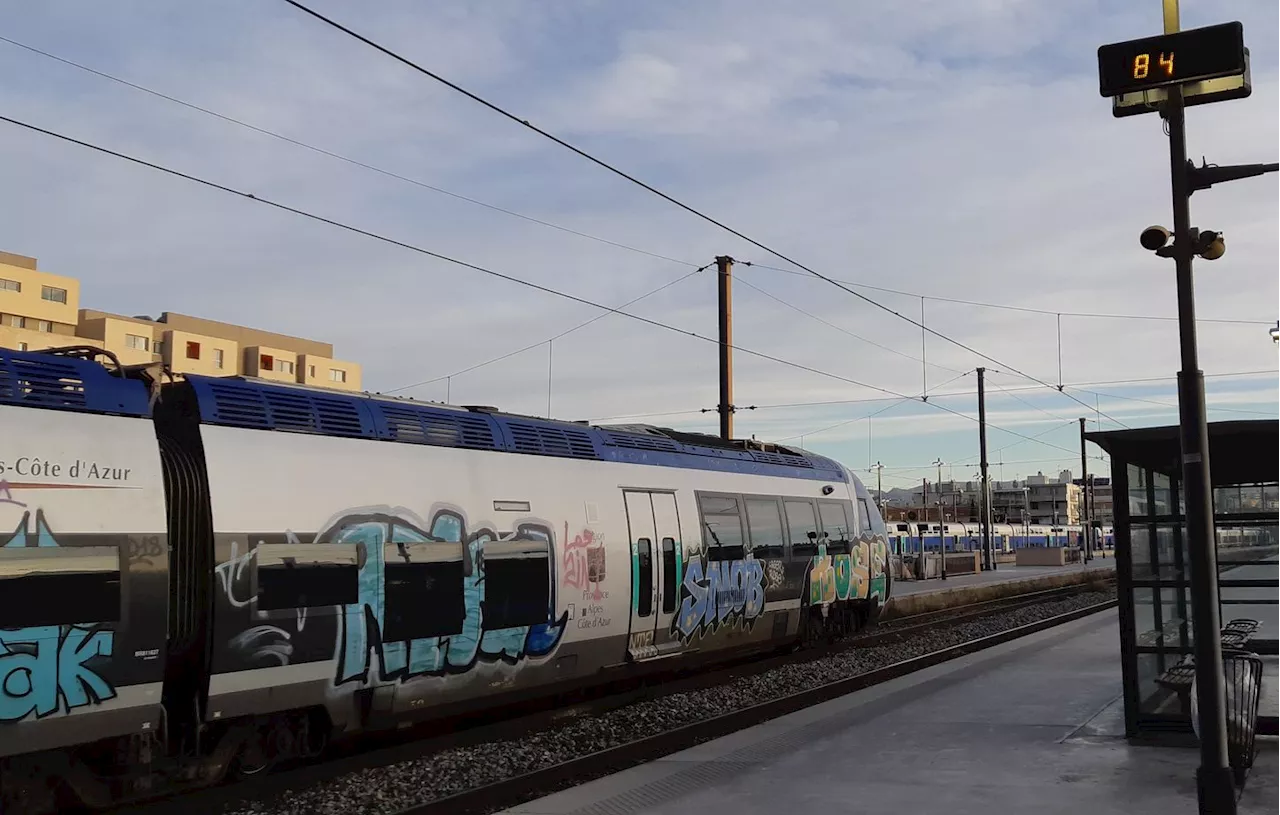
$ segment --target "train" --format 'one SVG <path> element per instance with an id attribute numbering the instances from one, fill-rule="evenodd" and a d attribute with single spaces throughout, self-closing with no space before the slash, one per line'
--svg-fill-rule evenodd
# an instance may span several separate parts
<path id="1" fill-rule="evenodd" d="M 98 348 L 72 347 L 37 352 L 0 352 L 0 812 L 27 815 L 69 806 L 112 807 L 270 771 L 279 762 L 318 756 L 336 741 L 624 681 L 763 652 L 798 648 L 873 624 L 892 595 L 888 532 L 865 485 L 839 462 L 804 450 L 641 425 L 603 426 L 239 377 L 172 376 L 160 364 L 127 366 Z"/>
<path id="2" fill-rule="evenodd" d="M 891 551 L 896 556 L 919 554 L 921 550 L 936 552 L 943 548 L 949 552 L 980 551 L 982 544 L 981 525 L 975 522 L 915 522 L 889 521 L 887 525 Z M 1010 553 L 1022 547 L 1079 546 L 1081 541 L 1080 527 L 1011 523 L 993 523 L 991 527 L 992 547 L 997 553 Z M 1101 550 L 1114 550 L 1115 542 L 1114 528 L 1109 525 L 1094 525 L 1093 545 Z"/>

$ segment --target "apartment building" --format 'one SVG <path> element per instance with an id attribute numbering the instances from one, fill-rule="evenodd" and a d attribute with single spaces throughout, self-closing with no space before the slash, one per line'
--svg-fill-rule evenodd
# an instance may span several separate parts
<path id="1" fill-rule="evenodd" d="M 0 252 L 0 346 L 29 351 L 69 345 L 91 345 L 111 352 L 125 365 L 163 362 L 175 375 L 243 376 L 350 391 L 361 391 L 361 367 L 356 363 L 335 358 L 332 344 L 166 311 L 157 317 L 129 316 L 79 307 L 79 283 L 76 279 L 40 271 L 34 258 Z"/>

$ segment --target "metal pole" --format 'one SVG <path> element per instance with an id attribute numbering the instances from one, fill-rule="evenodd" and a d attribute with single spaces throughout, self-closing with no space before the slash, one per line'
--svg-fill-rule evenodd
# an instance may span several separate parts
<path id="1" fill-rule="evenodd" d="M 946 565 L 946 555 L 945 544 L 946 540 L 945 531 L 945 516 L 942 502 L 941 479 L 941 468 L 943 463 L 939 457 L 936 462 L 938 468 L 937 493 L 939 524 L 940 579 L 947 580 Z"/>
<path id="2" fill-rule="evenodd" d="M 1087 488 L 1088 480 L 1086 445 L 1085 435 L 1086 431 L 1086 418 L 1082 416 L 1079 420 L 1082 470 L 1081 487 L 1082 499 L 1080 503 L 1081 525 L 1081 548 L 1083 562 L 1087 564 L 1092 558 L 1088 510 L 1088 492 Z"/>
<path id="3" fill-rule="evenodd" d="M 925 299 L 922 295 L 921 300 L 921 321 L 922 355 L 921 359 L 922 363 L 922 399 L 927 399 L 927 373 L 926 350 L 925 307 Z"/>
<path id="4" fill-rule="evenodd" d="M 552 415 L 552 356 L 553 348 L 552 341 L 548 340 L 548 373 L 547 416 L 549 420 Z"/>
<path id="5" fill-rule="evenodd" d="M 983 509 L 980 521 L 982 541 L 982 569 L 987 572 L 992 569 L 994 557 L 991 548 L 991 532 L 987 509 L 989 503 L 988 484 L 988 469 L 985 404 L 985 368 L 979 366 L 977 370 L 980 455 L 980 474 L 983 504 Z"/>
<path id="6" fill-rule="evenodd" d="M 1168 124 L 1181 365 L 1178 377 L 1182 477 L 1186 504 L 1184 512 L 1189 556 L 1201 762 L 1196 774 L 1199 812 L 1232 815 L 1237 811 L 1234 780 L 1229 766 L 1225 714 L 1225 698 L 1213 516 L 1212 511 L 1208 432 L 1205 413 L 1203 375 L 1198 366 L 1191 243 L 1190 188 L 1187 165 L 1183 87 L 1176 85 L 1169 87 L 1164 114 Z M 1165 34 L 1178 32 L 1180 28 L 1178 0 L 1163 0 Z"/>
<path id="7" fill-rule="evenodd" d="M 719 395 L 720 435 L 723 440 L 733 439 L 733 386 L 732 363 L 732 323 L 731 278 L 733 259 L 728 256 L 716 256 L 718 275 L 719 351 Z"/>

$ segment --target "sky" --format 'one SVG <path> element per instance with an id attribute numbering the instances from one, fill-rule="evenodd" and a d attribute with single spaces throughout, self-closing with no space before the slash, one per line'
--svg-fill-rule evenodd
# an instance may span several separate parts
<path id="1" fill-rule="evenodd" d="M 975 367 L 986 367 L 989 460 L 997 479 L 1080 468 L 1078 417 L 1091 429 L 1176 424 L 1177 322 L 1132 318 L 1177 315 L 1173 265 L 1140 248 L 1137 235 L 1150 223 L 1171 226 L 1168 144 L 1156 114 L 1116 119 L 1098 91 L 1097 46 L 1161 33 L 1160 3 L 918 0 L 910 3 L 610 2 L 575 0 L 355 4 L 314 0 L 315 9 L 863 295 L 882 309 L 700 219 L 278 0 L 228 0 L 214 6 L 156 1 L 0 3 L 0 36 L 377 169 L 373 170 L 243 127 L 0 40 L 0 114 L 611 308 L 654 292 L 625 310 L 678 331 L 608 313 L 589 306 L 0 122 L 0 250 L 38 257 L 40 269 L 81 278 L 83 306 L 131 314 L 185 313 L 333 342 L 336 356 L 361 362 L 367 390 L 567 419 L 652 424 L 715 433 L 718 355 L 716 337 L 716 273 L 693 271 L 723 254 L 734 258 L 735 404 L 737 436 L 794 444 L 840 459 L 874 485 L 868 466 L 880 461 L 885 489 L 935 478 L 973 478 L 979 453 Z M 1202 190 L 1192 200 L 1193 224 L 1226 233 L 1226 257 L 1196 264 L 1199 351 L 1211 421 L 1277 416 L 1277 347 L 1266 333 L 1278 314 L 1277 175 Z M 1240 19 L 1251 54 L 1252 97 L 1188 110 L 1188 155 L 1222 165 L 1278 159 L 1277 4 L 1272 0 L 1183 1 L 1184 29 Z M 1092 445 L 1090 470 L 1107 471 Z"/>

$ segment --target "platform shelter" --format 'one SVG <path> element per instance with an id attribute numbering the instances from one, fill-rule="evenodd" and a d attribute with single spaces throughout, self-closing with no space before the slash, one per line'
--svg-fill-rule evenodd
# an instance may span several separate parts
<path id="1" fill-rule="evenodd" d="M 1111 455 L 1126 736 L 1133 740 L 1195 744 L 1192 684 L 1194 677 L 1191 589 L 1178 426 L 1090 433 L 1086 437 Z M 1228 702 L 1228 740 L 1233 743 L 1233 764 L 1241 775 L 1251 760 L 1253 733 L 1276 733 L 1277 614 L 1280 609 L 1280 548 L 1277 450 L 1280 446 L 1280 421 L 1265 420 L 1209 423 L 1210 461 L 1216 534 L 1216 564 Z"/>

